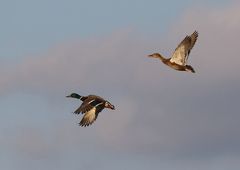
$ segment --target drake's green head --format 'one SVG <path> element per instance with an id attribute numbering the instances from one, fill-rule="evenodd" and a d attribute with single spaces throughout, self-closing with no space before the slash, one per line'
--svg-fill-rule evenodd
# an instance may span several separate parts
<path id="1" fill-rule="evenodd" d="M 73 93 L 65 97 L 68 97 L 80 99 L 82 97 L 80 95 L 76 93 Z"/>

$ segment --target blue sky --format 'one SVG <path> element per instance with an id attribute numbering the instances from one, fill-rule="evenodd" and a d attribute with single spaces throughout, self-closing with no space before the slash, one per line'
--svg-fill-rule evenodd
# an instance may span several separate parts
<path id="1" fill-rule="evenodd" d="M 0 37 L 0 143 L 0 169 L 10 170 L 47 169 L 69 170 L 84 169 L 114 169 L 118 170 L 127 169 L 162 169 L 167 170 L 176 169 L 185 170 L 196 169 L 215 170 L 238 169 L 240 156 L 239 111 L 238 107 L 240 92 L 238 38 L 240 26 L 240 4 L 236 1 L 203 1 L 199 2 L 187 0 L 179 1 L 116 1 L 45 1 L 15 1 L 1 2 L 0 9 L 1 30 Z M 169 57 L 177 45 L 187 34 L 191 34 L 195 29 L 199 31 L 199 38 L 189 57 L 189 62 L 196 70 L 196 74 L 177 72 L 168 68 L 158 61 L 146 57 L 149 53 L 158 52 Z M 102 96 L 115 105 L 116 111 L 106 110 L 100 113 L 97 121 L 91 127 L 83 128 L 78 126 L 81 116 L 71 114 L 80 104 L 77 100 L 66 99 L 65 96 L 72 92 L 76 92 L 82 95 L 94 94 Z"/>
<path id="2" fill-rule="evenodd" d="M 0 11 L 1 17 L 1 38 L 0 42 L 2 54 L 0 55 L 15 59 L 29 55 L 39 53 L 59 43 L 69 40 L 105 35 L 116 30 L 126 29 L 131 28 L 147 34 L 154 32 L 159 34 L 167 30 L 170 22 L 172 22 L 187 9 L 197 2 L 187 0 L 179 2 L 180 1 L 165 1 L 164 3 L 154 0 L 147 2 L 142 0 L 138 1 L 134 0 L 130 1 L 111 1 L 107 0 L 101 1 L 58 1 L 54 0 L 50 1 L 45 0 L 39 1 L 32 1 L 26 0 L 20 1 L 14 0 L 1 3 Z M 219 0 L 215 3 L 211 2 L 210 5 L 219 5 Z"/>

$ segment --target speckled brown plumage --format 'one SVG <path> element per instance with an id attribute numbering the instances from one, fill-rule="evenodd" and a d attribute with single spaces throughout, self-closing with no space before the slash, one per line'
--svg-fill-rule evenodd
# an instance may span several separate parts
<path id="1" fill-rule="evenodd" d="M 105 108 L 108 108 L 113 110 L 116 108 L 111 103 L 100 97 L 95 95 L 81 96 L 75 93 L 73 93 L 70 95 L 65 97 L 70 97 L 79 99 L 83 101 L 79 108 L 74 111 L 75 114 L 79 114 L 81 113 L 85 115 L 83 117 L 79 124 L 81 126 L 88 126 L 92 124 L 97 118 L 99 113 Z"/>
<path id="2" fill-rule="evenodd" d="M 171 58 L 164 58 L 161 54 L 157 53 L 155 53 L 148 56 L 150 57 L 157 58 L 161 60 L 163 63 L 176 70 L 181 71 L 188 71 L 194 73 L 195 73 L 195 71 L 192 66 L 188 65 L 187 64 L 188 57 L 190 53 L 191 50 L 197 41 L 198 33 L 199 32 L 195 31 L 189 36 L 186 36 L 177 47 L 174 52 Z"/>

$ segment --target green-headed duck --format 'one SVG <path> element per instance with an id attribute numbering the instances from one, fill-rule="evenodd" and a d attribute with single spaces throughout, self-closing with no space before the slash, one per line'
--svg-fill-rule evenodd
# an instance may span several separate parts
<path id="1" fill-rule="evenodd" d="M 177 47 L 174 52 L 171 58 L 165 58 L 161 55 L 162 54 L 156 53 L 149 55 L 149 57 L 158 58 L 165 64 L 174 69 L 180 71 L 186 71 L 190 72 L 195 73 L 195 71 L 192 66 L 188 65 L 187 64 L 188 57 L 190 53 L 190 52 L 194 45 L 196 41 L 198 36 L 198 32 L 196 31 L 195 31 L 189 36 L 187 35 Z"/>
<path id="2" fill-rule="evenodd" d="M 81 126 L 88 126 L 90 125 L 96 120 L 99 113 L 100 112 L 105 108 L 109 108 L 110 109 L 115 110 L 115 107 L 109 102 L 100 97 L 95 95 L 81 96 L 80 95 L 76 93 L 73 93 L 65 97 L 69 97 L 79 99 L 83 101 L 83 102 L 80 107 L 76 110 L 73 112 L 76 114 L 82 113 L 84 115 L 82 119 L 79 124 Z"/>

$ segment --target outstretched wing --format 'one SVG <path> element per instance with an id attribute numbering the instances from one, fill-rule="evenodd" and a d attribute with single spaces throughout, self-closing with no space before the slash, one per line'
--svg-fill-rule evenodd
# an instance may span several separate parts
<path id="1" fill-rule="evenodd" d="M 104 108 L 104 102 L 102 102 L 98 104 L 90 110 L 85 113 L 82 119 L 79 124 L 81 126 L 88 126 L 92 124 L 97 118 L 100 111 L 101 112 Z"/>
<path id="2" fill-rule="evenodd" d="M 92 124 L 97 118 L 98 114 L 96 114 L 96 109 L 94 106 L 93 108 L 85 113 L 82 119 L 79 124 L 81 126 L 88 126 Z"/>
<path id="3" fill-rule="evenodd" d="M 101 98 L 97 96 L 91 95 L 89 95 L 86 100 L 84 100 L 80 107 L 75 111 L 73 112 L 76 114 L 78 114 L 82 112 L 83 113 L 90 111 L 92 109 L 97 105 L 103 102 L 104 100 Z"/>
<path id="4" fill-rule="evenodd" d="M 193 47 L 196 41 L 198 36 L 198 32 L 196 31 L 190 36 L 186 36 L 182 41 L 177 47 L 174 52 L 170 60 L 170 62 L 185 66 L 187 62 L 187 60 L 191 50 Z"/>

